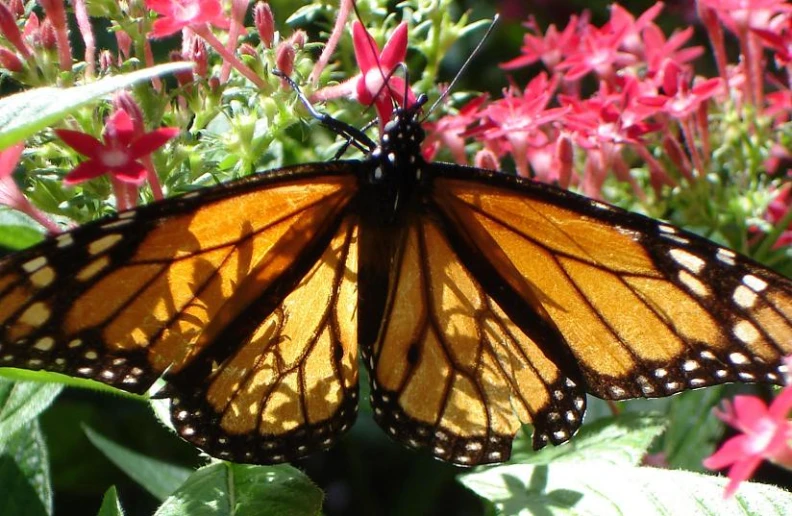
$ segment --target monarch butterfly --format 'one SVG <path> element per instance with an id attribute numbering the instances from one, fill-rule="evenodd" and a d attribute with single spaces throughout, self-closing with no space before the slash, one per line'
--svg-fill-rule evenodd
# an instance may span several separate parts
<path id="1" fill-rule="evenodd" d="M 505 461 L 510 456 L 512 439 L 522 422 L 534 425 L 533 447 L 566 442 L 582 423 L 587 393 L 606 399 L 665 396 L 687 389 L 735 381 L 781 382 L 781 357 L 792 352 L 792 282 L 743 257 L 681 229 L 543 184 L 481 169 L 424 161 L 419 149 L 424 134 L 418 117 L 425 96 L 414 105 L 397 109 L 380 142 L 365 159 L 292 166 L 154 203 L 79 227 L 0 261 L 0 366 L 50 370 L 95 380 L 135 393 L 145 393 L 159 376 L 168 384 L 158 395 L 171 397 L 171 416 L 178 434 L 215 457 L 245 463 L 279 463 L 331 446 L 355 419 L 358 401 L 358 352 L 369 371 L 374 417 L 389 436 L 410 447 L 428 448 L 435 457 L 464 466 Z"/>

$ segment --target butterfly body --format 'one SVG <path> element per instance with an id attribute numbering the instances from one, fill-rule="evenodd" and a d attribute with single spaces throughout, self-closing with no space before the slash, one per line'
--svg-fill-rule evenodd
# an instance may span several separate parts
<path id="1" fill-rule="evenodd" d="M 160 375 L 169 383 L 159 395 L 171 398 L 172 421 L 180 435 L 212 455 L 237 462 L 278 463 L 333 445 L 357 417 L 359 354 L 370 373 L 372 411 L 384 432 L 410 447 L 427 448 L 438 458 L 464 465 L 504 461 L 509 457 L 512 439 L 522 423 L 534 424 L 534 448 L 567 441 L 581 424 L 587 392 L 606 399 L 665 396 L 687 389 L 734 381 L 782 382 L 782 357 L 792 351 L 792 282 L 747 259 L 678 228 L 542 184 L 484 170 L 425 161 L 419 152 L 423 135 L 416 107 L 399 111 L 386 129 L 381 144 L 365 159 L 288 167 L 157 203 L 91 223 L 0 261 L 0 366 L 46 369 L 101 381 L 132 392 L 145 392 Z"/>

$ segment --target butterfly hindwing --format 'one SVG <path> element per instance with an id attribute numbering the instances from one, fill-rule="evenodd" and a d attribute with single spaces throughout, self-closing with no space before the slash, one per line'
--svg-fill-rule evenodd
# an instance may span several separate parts
<path id="1" fill-rule="evenodd" d="M 540 347 L 511 321 L 471 273 L 462 264 L 437 224 L 427 217 L 414 217 L 407 229 L 394 266 L 393 290 L 380 337 L 370 355 L 371 400 L 375 418 L 383 429 L 395 439 L 410 447 L 427 447 L 432 454 L 444 460 L 466 465 L 505 461 L 509 457 L 513 438 L 523 421 L 535 424 L 540 439 L 557 441 L 558 434 L 568 438 L 581 423 L 585 404 L 583 392 L 573 379 L 565 376 Z"/>
<path id="2" fill-rule="evenodd" d="M 321 255 L 300 257 L 311 268 L 274 309 L 266 306 L 266 300 L 222 328 L 220 334 L 208 336 L 212 342 L 201 356 L 176 373 L 166 373 L 173 421 L 179 434 L 214 456 L 238 462 L 266 464 L 292 460 L 332 445 L 354 422 L 357 411 L 358 376 L 357 351 L 357 290 L 354 283 L 357 265 L 357 226 L 346 220 Z M 300 263 L 291 266 L 299 270 Z M 239 343 L 231 348 L 229 342 Z"/>
<path id="3" fill-rule="evenodd" d="M 437 177 L 434 183 L 434 206 L 471 237 L 475 251 L 489 255 L 503 276 L 518 272 L 519 278 L 504 277 L 502 282 L 530 284 L 527 302 L 539 304 L 576 358 L 588 392 L 607 399 L 666 396 L 681 390 L 734 381 L 782 381 L 782 357 L 792 351 L 792 282 L 696 235 L 638 215 L 544 185 L 510 177 L 449 165 L 433 164 Z M 493 244 L 505 254 L 502 265 L 498 254 L 488 252 Z M 488 237 L 477 241 L 477 233 Z"/>

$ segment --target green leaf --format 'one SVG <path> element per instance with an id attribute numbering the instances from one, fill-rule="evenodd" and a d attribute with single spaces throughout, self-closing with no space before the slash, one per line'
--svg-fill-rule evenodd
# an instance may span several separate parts
<path id="1" fill-rule="evenodd" d="M 532 464 L 548 464 L 560 461 L 574 462 L 595 460 L 603 463 L 638 465 L 654 440 L 664 431 L 665 425 L 664 417 L 652 414 L 624 413 L 618 416 L 602 418 L 594 422 L 584 425 L 575 437 L 562 446 L 547 447 L 538 452 L 520 451 L 514 454 L 514 462 L 528 462 Z"/>
<path id="2" fill-rule="evenodd" d="M 156 512 L 156 516 L 179 516 L 187 514 L 194 516 L 259 516 L 263 515 L 302 516 L 320 514 L 322 503 L 322 491 L 317 487 L 300 471 L 290 465 L 270 466 L 257 466 L 218 462 L 200 469 L 193 474 Z"/>
<path id="3" fill-rule="evenodd" d="M 0 455 L 0 514 L 7 515 L 43 516 L 49 515 L 36 491 L 29 481 L 27 474 L 13 458 L 8 455 Z"/>
<path id="4" fill-rule="evenodd" d="M 105 493 L 97 516 L 122 516 L 124 515 L 115 486 L 111 486 Z"/>
<path id="5" fill-rule="evenodd" d="M 18 382 L 13 382 L 0 377 L 0 448 L 19 430 L 25 427 L 49 406 L 62 389 L 62 385 L 46 383 Z"/>
<path id="6" fill-rule="evenodd" d="M 20 141 L 63 118 L 83 105 L 119 89 L 124 88 L 160 75 L 189 70 L 193 65 L 189 63 L 168 63 L 121 75 L 110 77 L 84 85 L 69 88 L 43 87 L 30 90 L 0 99 L 0 150 Z"/>
<path id="7" fill-rule="evenodd" d="M 4 378 L 16 381 L 56 384 L 62 387 L 66 386 L 103 392 L 114 395 L 144 401 L 148 398 L 144 396 L 130 393 L 102 383 L 97 381 L 83 378 L 72 377 L 64 374 L 40 370 L 38 371 L 32 371 L 15 368 L 0 368 L 0 379 Z"/>
<path id="8" fill-rule="evenodd" d="M 14 434 L 0 446 L 3 459 L 10 458 L 15 463 L 13 468 L 9 463 L 5 465 L 5 472 L 13 477 L 0 478 L 0 486 L 5 486 L 7 482 L 11 485 L 18 485 L 13 492 L 8 494 L 15 499 L 13 505 L 25 506 L 29 509 L 22 512 L 16 512 L 2 509 L 2 501 L 6 501 L 6 494 L 0 494 L 0 514 L 25 514 L 36 513 L 40 509 L 47 514 L 53 514 L 53 494 L 49 470 L 49 459 L 46 443 L 38 420 L 33 420 L 29 425 Z M 37 495 L 37 501 L 28 500 L 31 490 Z M 22 478 L 16 478 L 17 473 L 23 475 L 27 485 L 21 486 Z"/>
<path id="9" fill-rule="evenodd" d="M 190 469 L 170 464 L 133 451 L 106 438 L 86 426 L 85 432 L 89 440 L 106 455 L 109 460 L 159 500 L 163 501 L 189 478 L 193 471 Z"/>
<path id="10" fill-rule="evenodd" d="M 720 516 L 737 515 L 778 516 L 792 514 L 792 494 L 776 487 L 754 483 L 742 483 L 734 499 L 724 500 L 723 495 L 727 479 L 679 470 L 669 470 L 592 461 L 562 462 L 546 465 L 509 465 L 463 476 L 460 480 L 468 488 L 494 504 L 498 513 L 506 515 L 518 514 L 569 515 L 591 514 L 602 515 L 645 514 L 708 514 Z"/>

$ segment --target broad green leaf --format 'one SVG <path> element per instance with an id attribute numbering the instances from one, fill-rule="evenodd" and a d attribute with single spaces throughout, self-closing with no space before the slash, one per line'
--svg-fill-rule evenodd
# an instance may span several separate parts
<path id="1" fill-rule="evenodd" d="M 653 442 L 663 431 L 665 427 L 664 418 L 652 414 L 624 413 L 618 416 L 603 418 L 584 425 L 581 429 L 569 442 L 557 447 L 549 446 L 536 453 L 529 449 L 531 440 L 521 439 L 515 449 L 512 462 L 527 462 L 533 464 L 548 464 L 560 461 L 585 461 L 596 460 L 607 463 L 635 465 L 639 464 Z"/>
<path id="2" fill-rule="evenodd" d="M 164 74 L 189 70 L 193 66 L 189 63 L 168 63 L 121 75 L 109 77 L 84 85 L 69 88 L 45 87 L 29 90 L 0 99 L 0 150 L 22 140 L 44 128 L 49 126 L 85 104 L 115 91 Z"/>
<path id="3" fill-rule="evenodd" d="M 32 512 L 37 511 L 39 506 L 48 514 L 53 514 L 53 495 L 50 477 L 49 459 L 46 443 L 37 418 L 14 434 L 8 439 L 0 444 L 0 453 L 5 458 L 9 458 L 14 461 L 15 467 L 8 466 L 7 473 L 23 474 L 28 484 L 21 488 L 21 492 L 9 494 L 19 503 L 30 506 Z M 38 503 L 26 499 L 31 488 L 38 496 Z M 7 480 L 12 484 L 23 481 L 19 479 L 4 478 L 0 480 L 0 485 L 4 485 Z M 17 514 L 10 512 L 0 509 L 0 514 Z M 29 514 L 25 511 L 18 514 Z M 0 498 L 5 499 L 1 494 Z"/>
<path id="4" fill-rule="evenodd" d="M 16 432 L 25 427 L 52 403 L 55 398 L 62 389 L 62 385 L 47 383 L 21 382 L 13 382 L 4 378 L 0 378 L 0 445 L 8 440 Z"/>
<path id="5" fill-rule="evenodd" d="M 289 516 L 304 516 L 320 514 L 322 503 L 322 491 L 317 487 L 300 471 L 290 465 L 270 466 L 257 466 L 218 462 L 200 469 L 191 476 L 157 511 L 156 516 L 181 516 L 187 514 L 194 516 L 264 516 L 268 515 Z"/>
<path id="6" fill-rule="evenodd" d="M 124 513 L 119 501 L 117 491 L 115 486 L 111 486 L 105 493 L 97 516 L 123 516 Z"/>
<path id="7" fill-rule="evenodd" d="M 493 503 L 498 513 L 506 515 L 530 514 L 557 515 L 598 515 L 666 514 L 679 515 L 692 514 L 722 516 L 736 515 L 781 516 L 792 514 L 792 494 L 777 487 L 754 483 L 743 483 L 733 499 L 725 500 L 723 495 L 727 479 L 692 472 L 615 464 L 593 460 L 574 462 L 567 461 L 542 465 L 508 465 L 462 476 L 460 480 L 466 487 Z"/>
<path id="8" fill-rule="evenodd" d="M 129 393 L 97 381 L 83 378 L 79 378 L 57 373 L 45 371 L 32 371 L 15 368 L 0 368 L 0 379 L 6 379 L 18 381 L 53 384 L 58 384 L 61 388 L 65 386 L 100 391 L 119 396 L 145 401 L 145 396 Z"/>
<path id="9" fill-rule="evenodd" d="M 133 451 L 114 442 L 104 437 L 86 426 L 85 432 L 89 440 L 108 457 L 107 458 L 159 500 L 163 501 L 180 486 L 194 472 L 190 469 L 170 464 Z"/>

